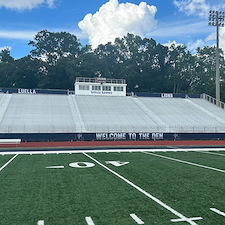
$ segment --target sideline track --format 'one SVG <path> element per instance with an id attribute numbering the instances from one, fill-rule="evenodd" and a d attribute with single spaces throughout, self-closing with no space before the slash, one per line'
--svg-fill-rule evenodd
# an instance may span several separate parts
<path id="1" fill-rule="evenodd" d="M 172 148 L 195 147 L 225 147 L 225 140 L 168 140 L 159 140 L 155 141 L 151 140 L 139 141 L 119 141 L 113 140 L 115 141 L 73 141 L 65 142 L 61 141 L 51 142 L 21 142 L 18 144 L 6 144 L 0 143 L 0 151 L 6 149 L 30 150 L 49 149 L 77 149 L 77 150 L 82 149 L 82 150 L 89 149 L 102 149 L 109 148 L 107 149 L 122 148 L 150 148 L 167 148 L 168 146 Z"/>

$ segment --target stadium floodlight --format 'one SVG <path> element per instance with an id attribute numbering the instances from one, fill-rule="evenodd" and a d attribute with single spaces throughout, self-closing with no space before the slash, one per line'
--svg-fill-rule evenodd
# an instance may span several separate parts
<path id="1" fill-rule="evenodd" d="M 216 102 L 218 106 L 220 103 L 220 82 L 219 65 L 219 27 L 224 27 L 225 23 L 225 12 L 220 11 L 210 10 L 209 13 L 209 20 L 208 24 L 211 26 L 216 26 L 217 30 L 216 47 Z"/>

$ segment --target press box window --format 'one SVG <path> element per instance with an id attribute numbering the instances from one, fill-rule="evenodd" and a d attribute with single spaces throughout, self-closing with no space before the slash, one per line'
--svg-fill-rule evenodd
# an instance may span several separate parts
<path id="1" fill-rule="evenodd" d="M 111 86 L 103 86 L 103 91 L 111 91 Z"/>
<path id="2" fill-rule="evenodd" d="M 101 86 L 92 86 L 92 91 L 100 91 L 101 90 Z"/>
<path id="3" fill-rule="evenodd" d="M 123 87 L 115 86 L 114 89 L 114 91 L 123 91 Z"/>
<path id="4" fill-rule="evenodd" d="M 89 86 L 87 85 L 79 85 L 79 90 L 89 90 Z"/>

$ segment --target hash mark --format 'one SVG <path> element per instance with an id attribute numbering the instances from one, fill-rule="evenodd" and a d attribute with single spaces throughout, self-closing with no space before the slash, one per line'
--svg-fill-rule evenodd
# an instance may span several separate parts
<path id="1" fill-rule="evenodd" d="M 144 222 L 135 214 L 130 214 L 130 215 L 134 220 L 134 221 L 138 223 L 136 224 L 144 224 Z"/>
<path id="2" fill-rule="evenodd" d="M 85 219 L 88 225 L 95 225 L 91 217 L 85 217 Z"/>

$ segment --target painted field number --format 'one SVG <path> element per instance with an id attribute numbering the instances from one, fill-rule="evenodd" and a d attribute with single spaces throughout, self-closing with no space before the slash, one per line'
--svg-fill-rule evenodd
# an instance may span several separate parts
<path id="1" fill-rule="evenodd" d="M 88 162 L 74 162 L 69 164 L 70 167 L 79 168 L 87 168 L 94 167 L 95 165 L 94 163 Z M 113 161 L 105 161 L 106 164 L 110 164 L 117 167 L 120 167 L 128 164 L 129 162 Z"/>
<path id="2" fill-rule="evenodd" d="M 88 168 L 93 167 L 96 165 L 94 163 L 86 162 L 74 162 L 69 164 L 70 167 L 79 168 Z"/>
<path id="3" fill-rule="evenodd" d="M 112 164 L 114 166 L 118 167 L 123 166 L 129 164 L 129 162 L 113 161 L 105 161 L 106 164 Z"/>
<path id="4" fill-rule="evenodd" d="M 95 164 L 91 162 L 72 162 L 74 163 L 70 163 L 69 166 L 75 168 L 90 168 L 95 166 Z M 129 162 L 113 161 L 105 161 L 106 164 L 110 164 L 116 167 L 119 167 L 129 164 Z M 49 167 L 44 167 L 47 169 L 64 169 L 64 166 L 47 166 Z"/>

